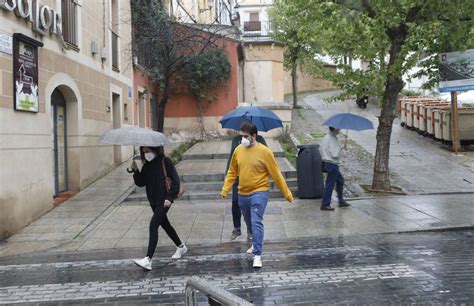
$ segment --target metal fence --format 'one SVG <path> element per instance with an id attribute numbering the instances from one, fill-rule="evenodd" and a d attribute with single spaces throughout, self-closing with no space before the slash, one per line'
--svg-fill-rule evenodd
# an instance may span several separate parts
<path id="1" fill-rule="evenodd" d="M 243 35 L 247 37 L 253 37 L 260 36 L 265 37 L 270 36 L 270 35 L 273 30 L 273 24 L 271 20 L 267 20 L 269 21 L 244 21 L 243 26 Z"/>
<path id="2" fill-rule="evenodd" d="M 221 288 L 214 286 L 207 282 L 196 277 L 193 277 L 186 282 L 185 292 L 186 298 L 186 306 L 197 306 L 198 304 L 196 295 L 197 291 L 201 292 L 206 295 L 208 299 L 209 305 L 224 305 L 241 306 L 254 305 L 247 301 Z"/>

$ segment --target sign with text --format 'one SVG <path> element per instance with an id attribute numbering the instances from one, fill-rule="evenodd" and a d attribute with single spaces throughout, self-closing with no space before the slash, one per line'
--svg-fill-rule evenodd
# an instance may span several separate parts
<path id="1" fill-rule="evenodd" d="M 11 35 L 0 31 L 0 52 L 1 52 L 12 55 L 12 37 Z"/>
<path id="2" fill-rule="evenodd" d="M 439 90 L 441 92 L 452 92 L 470 90 L 474 90 L 474 49 L 471 49 L 464 52 L 453 52 L 440 54 L 439 71 L 440 75 Z"/>
<path id="3" fill-rule="evenodd" d="M 38 47 L 43 45 L 43 44 L 22 34 L 16 33 L 13 37 L 13 56 L 14 88 L 14 106 L 15 110 L 35 112 L 38 112 L 39 101 L 38 74 Z"/>

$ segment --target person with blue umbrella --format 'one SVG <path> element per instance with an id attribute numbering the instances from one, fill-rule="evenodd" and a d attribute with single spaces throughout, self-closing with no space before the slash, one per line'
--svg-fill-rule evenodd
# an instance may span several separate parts
<path id="1" fill-rule="evenodd" d="M 347 207 L 351 205 L 344 201 L 343 194 L 344 179 L 339 169 L 339 161 L 341 146 L 337 137 L 339 130 L 333 127 L 329 127 L 329 133 L 324 137 L 319 149 L 323 163 L 323 171 L 327 173 L 324 193 L 323 195 L 320 209 L 324 211 L 334 211 L 335 209 L 330 206 L 331 202 L 331 199 L 334 187 L 336 187 L 337 194 L 339 202 L 339 207 Z"/>
<path id="2" fill-rule="evenodd" d="M 263 219 L 266 206 L 268 202 L 270 185 L 269 178 L 271 176 L 280 191 L 287 201 L 292 202 L 293 196 L 284 179 L 279 168 L 272 151 L 270 149 L 256 141 L 257 129 L 254 124 L 249 122 L 242 125 L 240 129 L 242 139 L 246 139 L 235 150 L 232 156 L 229 169 L 226 175 L 224 184 L 221 191 L 221 197 L 225 198 L 228 194 L 237 177 L 240 178 L 238 190 L 238 202 L 247 224 L 251 223 L 252 233 L 253 236 L 252 247 L 246 252 L 254 255 L 253 268 L 262 268 L 262 262 L 261 257 L 263 249 L 264 230 Z"/>
<path id="3" fill-rule="evenodd" d="M 323 171 L 327 173 L 324 192 L 320 209 L 324 211 L 334 211 L 335 209 L 330 206 L 332 194 L 335 186 L 339 203 L 339 207 L 349 207 L 350 205 L 344 200 L 343 193 L 344 179 L 339 168 L 341 145 L 337 137 L 339 133 L 339 129 L 353 130 L 360 131 L 360 130 L 373 129 L 373 125 L 371 121 L 363 117 L 348 113 L 341 113 L 333 116 L 324 121 L 323 124 L 329 126 L 329 132 L 323 139 L 319 148 L 323 163 Z"/>
<path id="4" fill-rule="evenodd" d="M 254 123 L 258 131 L 264 131 L 266 132 L 272 129 L 283 127 L 282 121 L 276 114 L 269 110 L 258 106 L 248 106 L 238 108 L 223 116 L 223 117 L 220 121 L 222 128 L 227 128 L 239 131 L 242 125 L 248 122 Z M 238 201 L 238 191 L 239 179 L 238 176 L 232 188 L 232 215 L 234 228 L 231 234 L 230 240 L 234 240 L 241 236 L 241 210 Z M 235 149 L 244 141 L 248 141 L 240 135 L 237 135 L 232 139 L 231 148 L 227 164 L 225 174 L 228 171 L 231 158 Z M 250 221 L 247 225 L 248 220 L 244 219 L 246 221 L 247 229 L 247 240 L 252 240 L 252 231 Z M 265 139 L 260 135 L 256 135 L 256 141 L 266 146 L 267 146 Z"/>
<path id="5" fill-rule="evenodd" d="M 242 235 L 241 228 L 241 221 L 242 213 L 238 201 L 238 192 L 239 178 L 237 177 L 235 182 L 232 188 L 232 216 L 234 228 L 231 234 L 230 241 L 234 240 Z M 239 134 L 233 138 L 231 144 L 231 148 L 227 164 L 225 174 L 228 171 L 231 159 L 234 152 L 237 147 L 244 142 L 249 141 Z M 251 223 L 246 224 L 247 228 L 247 240 L 252 240 L 252 232 Z M 257 134 L 256 141 L 266 146 L 268 145 L 265 140 L 262 136 Z M 250 122 L 249 118 L 243 117 L 241 121 L 241 126 L 246 123 Z"/>

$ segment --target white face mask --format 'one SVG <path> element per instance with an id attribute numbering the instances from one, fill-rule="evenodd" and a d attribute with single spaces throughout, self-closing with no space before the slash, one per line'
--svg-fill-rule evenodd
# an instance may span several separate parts
<path id="1" fill-rule="evenodd" d="M 247 138 L 242 138 L 241 143 L 244 147 L 249 147 L 251 143 L 249 139 Z"/>
<path id="2" fill-rule="evenodd" d="M 155 158 L 155 154 L 152 152 L 148 152 L 144 154 L 145 159 L 149 162 L 153 160 Z"/>

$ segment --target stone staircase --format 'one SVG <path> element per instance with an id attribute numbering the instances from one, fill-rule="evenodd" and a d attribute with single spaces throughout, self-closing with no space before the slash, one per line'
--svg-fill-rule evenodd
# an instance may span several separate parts
<path id="1" fill-rule="evenodd" d="M 176 165 L 176 167 L 185 188 L 185 193 L 180 200 L 215 200 L 220 199 L 220 191 L 224 181 L 227 162 L 231 145 L 230 141 L 217 141 L 215 142 L 202 142 L 195 145 L 183 154 L 183 160 Z M 297 187 L 296 170 L 284 156 L 284 152 L 281 147 L 278 141 L 271 139 L 267 139 L 268 145 L 274 153 L 276 160 L 285 179 L 294 196 L 297 196 Z M 127 199 L 127 201 L 146 201 L 146 196 L 143 188 L 137 188 Z M 272 180 L 271 182 L 270 193 L 271 198 L 282 198 L 280 192 Z"/>

